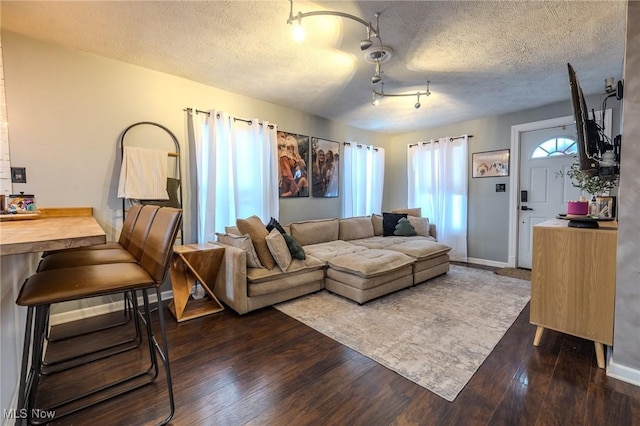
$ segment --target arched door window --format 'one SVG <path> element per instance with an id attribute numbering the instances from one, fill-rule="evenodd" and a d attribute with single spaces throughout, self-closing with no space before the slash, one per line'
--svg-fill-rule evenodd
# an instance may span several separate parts
<path id="1" fill-rule="evenodd" d="M 577 154 L 577 143 L 574 139 L 567 137 L 559 137 L 555 138 L 549 139 L 539 144 L 533 151 L 531 157 L 532 159 L 562 156 L 572 156 Z"/>

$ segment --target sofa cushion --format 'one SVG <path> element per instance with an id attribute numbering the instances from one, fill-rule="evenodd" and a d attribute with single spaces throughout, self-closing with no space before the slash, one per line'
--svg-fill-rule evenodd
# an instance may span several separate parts
<path id="1" fill-rule="evenodd" d="M 326 261 L 335 257 L 347 255 L 349 254 L 362 252 L 368 249 L 364 247 L 355 245 L 345 241 L 339 240 L 328 242 L 305 246 L 304 248 L 306 253 L 319 259 Z"/>
<path id="2" fill-rule="evenodd" d="M 254 215 L 246 219 L 237 219 L 236 224 L 241 234 L 248 234 L 252 241 L 259 259 L 263 266 L 270 270 L 274 268 L 276 264 L 275 260 L 271 254 L 267 245 L 265 238 L 269 233 L 259 217 Z"/>
<path id="3" fill-rule="evenodd" d="M 287 244 L 289 250 L 293 258 L 301 260 L 305 260 L 305 252 L 301 245 L 291 236 L 285 233 L 283 236 Z"/>
<path id="4" fill-rule="evenodd" d="M 240 235 L 223 233 L 216 233 L 217 239 L 218 242 L 244 250 L 247 254 L 246 259 L 247 267 L 256 268 L 264 268 L 258 257 L 252 242 L 248 234 L 244 235 Z"/>
<path id="5" fill-rule="evenodd" d="M 364 247 L 370 249 L 385 249 L 392 246 L 404 243 L 404 242 L 414 240 L 431 241 L 435 242 L 435 239 L 432 237 L 427 237 L 415 236 L 411 237 L 395 236 L 384 237 L 380 236 L 376 236 L 374 237 L 349 241 L 351 244 Z"/>
<path id="6" fill-rule="evenodd" d="M 292 257 L 287 244 L 283 236 L 275 226 L 265 238 L 270 251 L 277 264 L 283 271 L 287 270 L 292 261 Z"/>
<path id="7" fill-rule="evenodd" d="M 368 215 L 363 217 L 354 217 L 339 220 L 339 239 L 347 241 L 355 239 L 360 239 L 374 236 L 374 231 L 372 221 Z"/>
<path id="8" fill-rule="evenodd" d="M 386 250 L 371 249 L 356 253 L 334 257 L 328 261 L 329 267 L 335 270 L 354 274 L 366 278 L 373 277 L 388 273 L 414 263 L 415 259 L 399 252 Z"/>
<path id="9" fill-rule="evenodd" d="M 422 239 L 412 239 L 416 237 L 407 237 L 408 239 L 404 242 L 392 245 L 385 248 L 387 250 L 397 251 L 412 257 L 416 259 L 421 260 L 437 257 L 448 253 L 452 249 L 449 246 L 439 243 Z"/>
<path id="10" fill-rule="evenodd" d="M 305 260 L 293 259 L 287 271 L 283 271 L 279 266 L 274 267 L 274 269 L 270 270 L 263 268 L 247 268 L 247 281 L 251 283 L 259 283 L 271 281 L 295 275 L 304 274 L 311 271 L 323 269 L 327 263 L 312 256 L 307 256 Z"/>
<path id="11" fill-rule="evenodd" d="M 372 214 L 371 217 L 372 224 L 374 231 L 374 236 L 382 236 L 383 234 L 383 216 L 379 214 Z"/>
<path id="12" fill-rule="evenodd" d="M 406 213 L 391 213 L 383 212 L 383 236 L 390 236 L 394 235 L 395 228 L 399 220 L 399 219 L 408 217 Z"/>
<path id="13" fill-rule="evenodd" d="M 421 217 L 422 216 L 420 207 L 416 208 L 408 208 L 394 209 L 390 211 L 393 213 L 405 213 L 409 216 L 417 217 Z"/>
<path id="14" fill-rule="evenodd" d="M 394 235 L 399 236 L 413 236 L 417 235 L 417 234 L 414 228 L 407 218 L 400 218 L 395 228 Z"/>
<path id="15" fill-rule="evenodd" d="M 429 223 L 428 218 L 408 216 L 407 218 L 413 227 L 416 232 L 416 235 L 426 237 L 430 236 L 429 233 Z"/>
<path id="16" fill-rule="evenodd" d="M 338 240 L 339 234 L 339 219 L 335 218 L 336 219 L 325 219 L 300 222 L 295 222 L 290 224 L 290 234 L 297 240 L 300 245 L 304 246 Z"/>

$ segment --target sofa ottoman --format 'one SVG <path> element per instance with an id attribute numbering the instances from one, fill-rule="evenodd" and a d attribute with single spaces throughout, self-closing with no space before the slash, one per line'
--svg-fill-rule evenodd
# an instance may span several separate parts
<path id="1" fill-rule="evenodd" d="M 416 261 L 411 257 L 395 251 L 373 249 L 335 257 L 329 260 L 325 285 L 326 289 L 361 304 L 370 300 L 413 285 L 413 271 L 412 264 Z"/>

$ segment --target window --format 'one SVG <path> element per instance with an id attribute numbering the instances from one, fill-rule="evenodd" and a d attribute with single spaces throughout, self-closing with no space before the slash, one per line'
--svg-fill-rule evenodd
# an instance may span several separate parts
<path id="1" fill-rule="evenodd" d="M 556 156 L 577 155 L 577 143 L 574 139 L 565 137 L 558 137 L 556 138 L 548 139 L 537 146 L 531 156 L 532 159 L 539 158 L 544 158 Z"/>

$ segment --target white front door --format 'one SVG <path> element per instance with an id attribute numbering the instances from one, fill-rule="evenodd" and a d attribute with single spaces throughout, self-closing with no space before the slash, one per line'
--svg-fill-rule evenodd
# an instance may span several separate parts
<path id="1" fill-rule="evenodd" d="M 574 154 L 576 146 L 568 147 L 563 136 L 575 142 L 575 126 L 565 126 L 546 129 L 528 131 L 520 134 L 520 162 L 518 218 L 518 246 L 517 267 L 530 269 L 532 260 L 533 226 L 541 222 L 555 217 L 560 213 L 566 213 L 567 201 L 580 199 L 580 191 L 571 185 L 571 179 L 565 175 L 575 161 Z M 552 139 L 555 143 L 550 142 L 536 151 L 541 144 Z"/>

